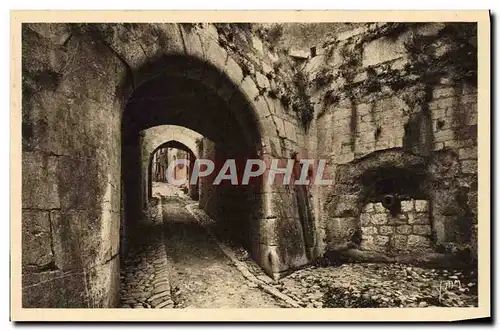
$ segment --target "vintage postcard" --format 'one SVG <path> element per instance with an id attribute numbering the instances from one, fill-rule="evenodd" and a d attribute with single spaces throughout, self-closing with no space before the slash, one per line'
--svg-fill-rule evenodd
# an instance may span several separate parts
<path id="1" fill-rule="evenodd" d="M 490 16 L 486 11 L 11 11 L 11 124 L 12 128 L 11 171 L 11 319 L 15 321 L 445 321 L 490 318 Z"/>

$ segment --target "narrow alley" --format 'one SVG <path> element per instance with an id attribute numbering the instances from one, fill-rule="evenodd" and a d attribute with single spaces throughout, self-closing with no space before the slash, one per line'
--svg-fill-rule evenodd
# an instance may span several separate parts
<path id="1" fill-rule="evenodd" d="M 264 292 L 254 283 L 247 281 L 229 258 L 225 255 L 206 231 L 186 209 L 187 199 L 176 196 L 172 191 L 170 196 L 162 196 L 163 223 L 151 224 L 147 230 L 141 228 L 142 238 L 131 243 L 131 249 L 122 272 L 121 283 L 121 307 L 126 308 L 253 308 L 284 307 L 272 296 Z"/>

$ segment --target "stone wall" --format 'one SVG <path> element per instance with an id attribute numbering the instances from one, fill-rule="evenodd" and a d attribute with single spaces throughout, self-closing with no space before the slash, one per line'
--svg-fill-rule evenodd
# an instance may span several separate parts
<path id="1" fill-rule="evenodd" d="M 431 249 L 431 225 L 428 210 L 428 201 L 424 200 L 403 200 L 401 203 L 401 211 L 394 215 L 380 203 L 369 203 L 365 205 L 360 216 L 360 220 L 362 239 L 360 248 L 364 250 L 372 250 L 382 252 L 390 255 L 405 254 L 425 251 Z"/>
<path id="2" fill-rule="evenodd" d="M 446 251 L 448 246 L 475 247 L 467 233 L 474 233 L 477 220 L 477 139 L 476 37 L 474 25 L 435 23 L 420 24 L 379 23 L 364 25 L 339 34 L 317 49 L 317 56 L 309 59 L 304 69 L 308 74 L 316 116 L 312 121 L 310 139 L 308 143 L 309 155 L 329 159 L 329 172 L 336 180 L 334 187 L 315 189 L 315 213 L 321 217 L 319 234 L 323 236 L 320 250 L 346 247 L 346 243 L 357 245 L 361 208 L 366 202 L 367 194 L 360 175 L 350 183 L 360 190 L 346 188 L 346 177 L 353 175 L 344 166 L 355 165 L 361 160 L 381 151 L 394 151 L 403 157 L 413 155 L 422 158 L 418 178 L 418 193 L 409 198 L 429 200 L 430 210 L 432 247 L 439 251 Z M 387 166 L 404 169 L 411 165 L 393 163 L 370 166 L 371 171 Z M 350 210 L 346 215 L 339 214 L 339 208 Z M 339 205 L 341 199 L 342 205 L 351 204 L 347 209 Z"/>
<path id="3" fill-rule="evenodd" d="M 118 58 L 107 48 L 85 35 L 76 35 L 67 24 L 24 24 L 22 31 L 22 70 L 23 76 L 22 127 L 22 225 L 23 307 L 107 307 L 118 305 L 119 262 L 120 186 L 120 105 L 114 97 L 114 90 L 125 73 L 125 68 Z"/>

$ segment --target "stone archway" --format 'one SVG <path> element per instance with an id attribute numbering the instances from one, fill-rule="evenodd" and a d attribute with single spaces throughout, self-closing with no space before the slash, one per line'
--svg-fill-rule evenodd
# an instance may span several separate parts
<path id="1" fill-rule="evenodd" d="M 23 249 L 23 263 L 34 265 L 34 270 L 26 273 L 23 294 L 24 306 L 109 307 L 118 305 L 119 257 L 127 250 L 123 240 L 129 226 L 140 218 L 141 181 L 140 130 L 162 124 L 184 125 L 215 141 L 212 152 L 246 158 L 253 152 L 252 157 L 288 158 L 291 150 L 297 149 L 298 143 L 296 119 L 285 111 L 279 100 L 264 90 L 270 85 L 265 73 L 272 63 L 262 58 L 250 74 L 241 64 L 246 61 L 244 53 L 220 45 L 217 29 L 214 24 L 203 24 L 192 29 L 182 24 L 98 24 L 23 24 L 23 51 L 23 69 L 32 80 L 23 81 L 23 148 L 23 223 L 40 222 L 45 227 L 50 221 L 53 231 L 43 237 L 44 243 L 54 243 L 54 250 L 44 250 L 42 256 L 30 249 Z M 246 236 L 252 255 L 269 274 L 276 274 L 306 263 L 303 240 L 293 194 L 280 187 L 260 187 L 250 201 L 254 204 L 247 213 L 253 234 Z M 231 196 L 232 190 L 221 192 L 227 207 L 238 206 L 231 198 L 242 200 L 248 192 Z M 48 287 L 59 290 L 61 295 L 45 296 Z M 213 211 L 209 200 L 204 199 L 204 207 Z M 44 268 L 51 268 L 50 276 L 43 274 Z M 42 84 L 32 86 L 28 83 L 38 81 Z M 284 142 L 285 135 L 292 139 Z"/>
<path id="2" fill-rule="evenodd" d="M 187 166 L 188 172 L 188 182 L 191 175 L 194 165 L 195 160 L 199 158 L 195 148 L 194 150 L 187 146 L 183 143 L 175 140 L 169 140 L 156 147 L 150 154 L 148 161 L 147 168 L 144 172 L 144 166 L 140 174 L 145 177 L 146 186 L 145 193 L 143 196 L 146 202 L 151 200 L 153 196 L 153 158 L 157 151 L 164 148 L 174 148 L 186 152 L 189 156 L 189 165 Z M 197 200 L 199 196 L 198 188 L 200 187 L 198 182 L 195 184 L 188 186 L 188 194 L 193 200 Z"/>
<path id="3" fill-rule="evenodd" d="M 171 142 L 176 142 L 180 144 L 178 147 L 187 151 L 192 154 L 193 158 L 199 159 L 199 144 L 203 138 L 203 136 L 196 132 L 187 128 L 174 125 L 160 125 L 141 131 L 140 135 L 141 171 L 141 181 L 142 203 L 143 207 L 151 196 L 150 180 L 151 182 L 150 169 L 151 157 L 160 147 Z"/>
<path id="4" fill-rule="evenodd" d="M 224 75 L 210 64 L 186 56 L 172 56 L 161 58 L 144 68 L 145 72 L 157 73 L 135 88 L 129 99 L 124 113 L 122 129 L 123 135 L 122 169 L 123 173 L 125 222 L 127 227 L 133 226 L 140 214 L 140 206 L 136 203 L 141 200 L 136 193 L 140 192 L 141 181 L 136 174 L 140 172 L 140 137 L 139 133 L 143 130 L 160 125 L 177 125 L 196 131 L 213 142 L 213 146 L 205 149 L 203 156 L 215 160 L 216 166 L 221 166 L 225 159 L 232 158 L 237 160 L 239 172 L 243 172 L 245 160 L 262 156 L 262 141 L 258 119 L 256 112 L 244 94 Z M 271 197 L 262 194 L 262 188 L 259 182 L 257 185 L 242 186 L 222 185 L 209 188 L 204 184 L 200 193 L 200 199 L 206 212 L 223 225 L 225 229 L 224 233 L 230 233 L 232 238 L 241 242 L 244 247 L 251 250 L 253 238 L 261 233 L 259 229 L 260 219 L 254 219 L 255 211 L 261 209 L 262 200 Z M 230 98 L 226 95 L 227 100 L 219 94 L 221 86 L 225 86 L 225 91 L 232 90 Z M 210 80 L 207 85 L 207 76 L 219 81 Z"/>

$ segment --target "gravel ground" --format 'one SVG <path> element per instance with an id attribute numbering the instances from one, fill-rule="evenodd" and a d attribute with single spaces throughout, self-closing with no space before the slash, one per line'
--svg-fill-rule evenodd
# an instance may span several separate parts
<path id="1" fill-rule="evenodd" d="M 398 264 L 385 264 L 361 263 L 359 264 L 345 264 L 338 267 L 309 267 L 298 271 L 276 282 L 276 287 L 285 294 L 301 302 L 303 306 L 310 307 L 424 307 L 431 306 L 458 307 L 474 307 L 478 305 L 477 290 L 477 273 L 472 270 L 449 270 L 421 268 Z"/>

